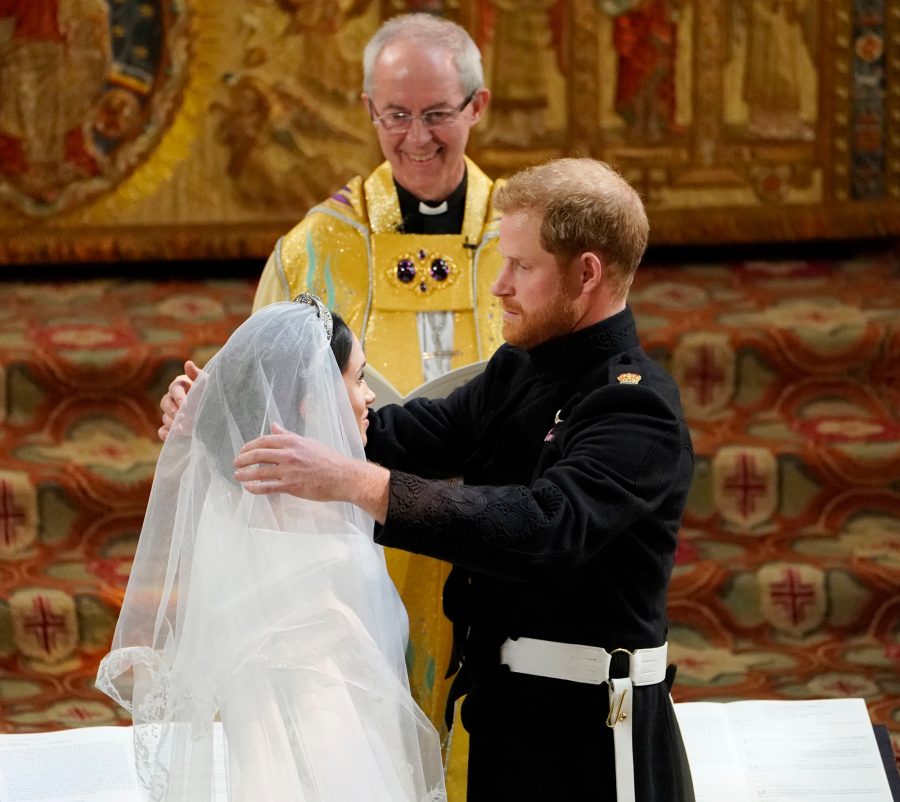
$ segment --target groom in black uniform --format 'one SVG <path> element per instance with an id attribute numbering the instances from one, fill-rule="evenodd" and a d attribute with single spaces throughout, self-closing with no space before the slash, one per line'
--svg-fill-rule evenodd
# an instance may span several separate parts
<path id="1" fill-rule="evenodd" d="M 674 674 L 666 656 L 666 600 L 680 523 L 694 467 L 691 443 L 674 380 L 642 350 L 626 295 L 647 243 L 648 223 L 639 195 L 607 165 L 590 159 L 561 159 L 516 174 L 497 194 L 503 267 L 491 291 L 502 301 L 504 344 L 482 374 L 441 401 L 416 400 L 370 413 L 366 463 L 344 459 L 314 442 L 292 434 L 268 435 L 248 444 L 236 461 L 237 477 L 253 493 L 286 492 L 308 498 L 349 500 L 368 510 L 381 524 L 374 535 L 380 544 L 442 558 L 455 566 L 444 590 L 444 605 L 455 631 L 453 700 L 463 695 L 462 720 L 470 735 L 468 802 L 601 800 L 671 802 L 694 799 L 669 693 Z M 462 475 L 463 484 L 445 481 Z"/>

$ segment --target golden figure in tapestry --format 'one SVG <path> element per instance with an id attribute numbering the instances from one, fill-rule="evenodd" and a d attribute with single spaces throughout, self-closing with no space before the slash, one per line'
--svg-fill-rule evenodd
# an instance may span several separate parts
<path id="1" fill-rule="evenodd" d="M 551 105 L 563 86 L 560 65 L 562 34 L 560 21 L 563 4 L 556 0 L 490 0 L 481 3 L 484 37 L 492 43 L 482 42 L 482 49 L 490 50 L 491 80 L 493 95 L 491 109 L 481 141 L 485 144 L 527 147 L 542 144 L 550 130 L 561 127 L 558 121 L 553 126 Z"/>
<path id="2" fill-rule="evenodd" d="M 738 124 L 754 138 L 811 140 L 814 136 L 814 124 L 817 117 L 817 77 L 811 50 L 818 36 L 818 3 L 813 0 L 750 0 L 735 7 L 732 22 L 732 90 L 735 82 L 740 81 L 740 91 L 731 93 L 741 99 L 743 106 L 725 113 L 727 121 Z"/>
<path id="3" fill-rule="evenodd" d="M 52 201 L 63 187 L 74 179 L 93 176 L 101 173 L 100 156 L 92 147 L 90 137 L 90 119 L 100 97 L 112 59 L 109 35 L 109 10 L 105 0 L 0 0 L 0 101 L 0 176 L 37 201 Z"/>
<path id="4" fill-rule="evenodd" d="M 224 96 L 209 106 L 218 116 L 216 136 L 228 151 L 227 171 L 241 200 L 248 204 L 280 209 L 288 205 L 307 208 L 342 181 L 348 169 L 364 173 L 371 168 L 377 155 L 364 134 L 370 124 L 358 97 L 361 47 L 378 25 L 377 8 L 368 0 L 280 0 L 274 5 L 257 0 L 243 27 L 245 58 L 240 70 L 223 76 Z M 314 172 L 307 168 L 311 162 L 317 163 Z M 274 40 L 270 32 L 279 31 Z"/>
<path id="5" fill-rule="evenodd" d="M 358 135 L 347 124 L 330 125 L 288 87 L 251 69 L 238 76 L 228 75 L 225 79 L 227 94 L 224 100 L 212 102 L 209 109 L 221 116 L 215 131 L 218 141 L 225 145 L 229 154 L 226 170 L 242 200 L 248 204 L 280 209 L 287 202 L 305 206 L 311 205 L 338 180 L 327 160 L 310 173 L 307 164 L 319 157 L 314 141 L 329 141 L 335 144 L 352 143 L 359 147 Z"/>

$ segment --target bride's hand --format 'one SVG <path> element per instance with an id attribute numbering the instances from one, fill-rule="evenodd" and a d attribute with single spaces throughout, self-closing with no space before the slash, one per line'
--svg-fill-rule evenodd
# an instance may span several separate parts
<path id="1" fill-rule="evenodd" d="M 380 466 L 342 455 L 317 441 L 293 433 L 274 423 L 271 435 L 265 435 L 245 444 L 234 461 L 236 480 L 242 483 L 247 491 L 254 494 L 286 493 L 297 497 L 320 501 L 348 501 L 356 504 L 383 523 L 387 507 L 389 472 Z"/>
<path id="2" fill-rule="evenodd" d="M 185 373 L 177 377 L 170 384 L 165 395 L 161 399 L 159 405 L 162 412 L 162 423 L 157 432 L 160 440 L 165 441 L 170 432 L 177 414 L 194 382 L 204 373 L 193 361 L 188 360 L 185 364 Z M 186 429 L 190 431 L 189 424 Z"/>

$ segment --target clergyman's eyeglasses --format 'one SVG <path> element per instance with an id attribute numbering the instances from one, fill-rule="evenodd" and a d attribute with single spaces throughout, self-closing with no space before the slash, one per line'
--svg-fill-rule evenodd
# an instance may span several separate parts
<path id="1" fill-rule="evenodd" d="M 472 100 L 477 90 L 473 90 L 458 107 L 454 108 L 428 110 L 419 115 L 415 115 L 404 112 L 389 112 L 385 114 L 379 114 L 370 100 L 369 103 L 370 113 L 374 124 L 379 125 L 391 133 L 404 133 L 408 131 L 414 120 L 419 119 L 428 130 L 455 123 L 459 115 Z"/>

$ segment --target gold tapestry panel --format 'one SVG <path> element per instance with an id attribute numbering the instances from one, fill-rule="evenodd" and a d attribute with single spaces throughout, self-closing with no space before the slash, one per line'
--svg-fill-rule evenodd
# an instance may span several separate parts
<path id="1" fill-rule="evenodd" d="M 380 159 L 367 111 L 360 102 L 363 46 L 384 18 L 406 11 L 425 9 L 455 19 L 470 31 L 482 50 L 492 101 L 469 146 L 475 160 L 494 178 L 555 155 L 590 155 L 611 162 L 637 186 L 647 202 L 654 244 L 730 242 L 900 234 L 900 4 L 882 0 L 442 0 L 426 4 L 396 0 L 237 0 L 228 4 L 204 0 L 4 0 L 0 5 L 0 263 L 128 259 L 265 257 L 276 237 L 288 230 L 311 205 L 338 190 L 353 174 L 366 174 Z"/>

